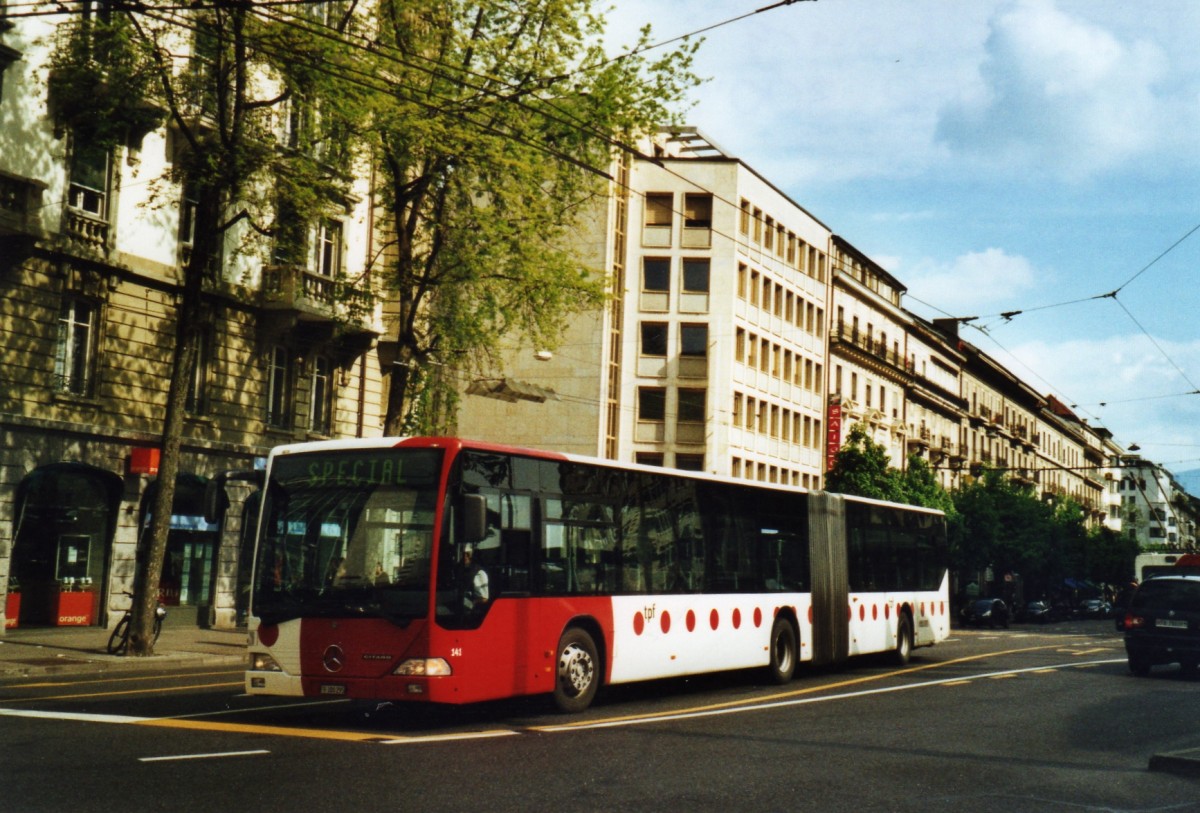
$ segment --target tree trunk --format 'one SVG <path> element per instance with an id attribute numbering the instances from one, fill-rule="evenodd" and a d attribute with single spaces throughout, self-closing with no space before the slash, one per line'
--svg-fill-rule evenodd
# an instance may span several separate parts
<path id="1" fill-rule="evenodd" d="M 172 516 L 177 474 L 180 468 L 181 447 L 189 384 L 199 351 L 199 337 L 204 329 L 203 284 L 207 270 L 214 267 L 220 239 L 217 228 L 220 196 L 210 189 L 201 199 L 197 207 L 196 241 L 188 264 L 183 271 L 184 277 L 176 319 L 175 341 L 170 382 L 164 416 L 157 490 L 153 504 L 147 549 L 139 557 L 139 568 L 136 575 L 130 636 L 129 653 L 136 656 L 152 655 L 155 641 L 153 631 L 157 610 L 160 581 Z"/>

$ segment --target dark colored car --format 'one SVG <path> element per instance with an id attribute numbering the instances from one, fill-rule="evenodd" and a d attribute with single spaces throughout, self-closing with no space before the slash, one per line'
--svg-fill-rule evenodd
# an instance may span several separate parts
<path id="1" fill-rule="evenodd" d="M 1179 663 L 1186 673 L 1195 674 L 1200 664 L 1200 576 L 1172 576 L 1156 576 L 1145 581 L 1134 594 L 1125 613 L 1124 623 L 1125 643 L 1130 671 L 1136 675 L 1147 675 L 1153 665 Z"/>
<path id="2" fill-rule="evenodd" d="M 1007 606 L 1001 599 L 977 599 L 969 603 L 962 611 L 962 618 L 965 625 L 981 627 L 986 626 L 993 628 L 1000 626 L 1007 628 L 1009 624 L 1009 611 Z"/>
<path id="3" fill-rule="evenodd" d="M 1088 619 L 1097 619 L 1110 618 L 1114 612 L 1112 606 L 1109 602 L 1099 599 L 1088 599 L 1083 602 L 1080 608 L 1080 613 L 1083 618 Z"/>
<path id="4" fill-rule="evenodd" d="M 1032 601 L 1027 604 L 1024 610 L 1022 618 L 1026 623 L 1047 623 L 1063 619 L 1061 608 L 1044 601 Z"/>

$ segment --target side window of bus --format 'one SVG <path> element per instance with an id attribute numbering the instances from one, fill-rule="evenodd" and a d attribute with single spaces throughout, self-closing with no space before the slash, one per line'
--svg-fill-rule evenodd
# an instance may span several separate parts
<path id="1" fill-rule="evenodd" d="M 801 496 L 779 492 L 765 492 L 760 495 L 758 515 L 759 553 L 766 591 L 802 591 L 807 589 L 809 549 L 806 506 Z"/>
<path id="2" fill-rule="evenodd" d="M 701 491 L 701 502 L 704 506 L 705 570 L 705 591 L 718 593 L 758 591 L 764 588 L 766 577 L 760 566 L 761 550 L 760 540 L 762 527 L 758 515 L 758 495 L 751 489 L 706 486 Z"/>
<path id="3" fill-rule="evenodd" d="M 868 517 L 866 508 L 860 504 L 847 502 L 845 506 L 848 581 L 849 589 L 854 592 L 868 592 L 880 589 L 878 571 L 883 570 L 883 562 L 878 560 L 878 552 L 871 549 L 868 544 Z"/>
<path id="4" fill-rule="evenodd" d="M 679 478 L 630 473 L 622 491 L 619 527 L 621 535 L 621 591 L 633 593 L 695 592 L 703 589 L 705 568 L 703 529 L 693 481 Z"/>
<path id="5" fill-rule="evenodd" d="M 549 594 L 590 594 L 615 592 L 618 588 L 619 565 L 613 506 L 597 500 L 570 500 L 566 498 L 552 497 L 546 499 L 541 556 L 541 589 Z"/>

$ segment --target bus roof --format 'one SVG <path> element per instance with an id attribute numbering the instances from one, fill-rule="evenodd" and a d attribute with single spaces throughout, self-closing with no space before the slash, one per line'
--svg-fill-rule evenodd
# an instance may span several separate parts
<path id="1" fill-rule="evenodd" d="M 463 450 L 471 450 L 512 454 L 544 460 L 570 462 L 623 470 L 635 471 L 735 485 L 750 486 L 797 493 L 812 493 L 811 489 L 786 484 L 744 480 L 728 476 L 696 471 L 673 469 L 636 463 L 629 463 L 584 455 L 513 446 L 485 441 L 447 436 L 405 436 L 315 441 L 287 444 L 271 449 L 271 457 L 312 452 L 326 452 L 361 449 L 406 448 L 444 448 L 456 454 Z M 855 495 L 842 495 L 848 500 L 864 504 L 892 506 L 898 503 Z M 910 504 L 899 504 L 908 509 L 936 515 L 945 515 L 940 509 Z"/>

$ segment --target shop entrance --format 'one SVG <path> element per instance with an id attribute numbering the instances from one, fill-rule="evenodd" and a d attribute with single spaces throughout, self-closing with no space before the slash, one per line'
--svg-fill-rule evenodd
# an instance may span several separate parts
<path id="1" fill-rule="evenodd" d="M 87 626 L 103 622 L 99 615 L 107 576 L 109 553 L 122 491 L 121 479 L 108 471 L 77 463 L 58 463 L 35 469 L 17 487 L 15 507 L 14 542 L 6 614 L 9 625 Z"/>
<path id="2" fill-rule="evenodd" d="M 172 514 L 159 585 L 159 599 L 169 608 L 180 608 L 181 612 L 168 612 L 167 623 L 197 623 L 207 627 L 214 597 L 219 543 L 218 527 L 207 523 L 203 516 L 203 498 L 206 479 L 189 473 L 177 476 Z M 145 551 L 149 541 L 150 511 L 157 489 L 157 481 L 148 487 L 143 499 L 144 507 L 139 546 Z"/>

